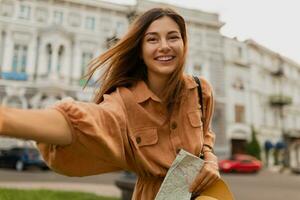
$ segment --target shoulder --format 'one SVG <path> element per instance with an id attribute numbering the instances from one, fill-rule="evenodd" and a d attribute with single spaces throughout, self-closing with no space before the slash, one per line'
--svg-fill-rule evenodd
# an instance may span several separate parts
<path id="1" fill-rule="evenodd" d="M 205 96 L 211 96 L 211 95 L 213 92 L 213 88 L 209 81 L 204 77 L 202 76 L 197 76 L 200 81 L 202 92 Z M 198 86 L 198 85 L 195 81 L 193 76 L 189 75 L 184 75 L 184 80 L 188 88 L 193 88 Z"/>
<path id="2" fill-rule="evenodd" d="M 122 90 L 119 88 L 116 89 L 116 90 L 109 94 L 104 94 L 103 96 L 103 100 L 99 105 L 99 106 L 103 106 L 110 110 L 115 110 L 117 113 L 121 108 L 123 111 L 124 107 L 125 109 L 123 100 L 121 96 Z"/>
<path id="3" fill-rule="evenodd" d="M 213 92 L 213 88 L 211 84 L 205 77 L 201 76 L 199 78 L 201 82 L 201 85 L 203 93 L 208 96 L 211 96 Z"/>

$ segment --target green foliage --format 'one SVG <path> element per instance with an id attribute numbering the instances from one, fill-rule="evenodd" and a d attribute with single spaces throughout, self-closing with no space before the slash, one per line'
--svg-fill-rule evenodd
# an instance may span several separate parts
<path id="1" fill-rule="evenodd" d="M 253 126 L 251 128 L 251 141 L 247 143 L 246 148 L 246 152 L 251 155 L 255 157 L 260 160 L 261 160 L 261 148 L 258 141 L 256 136 L 256 132 Z"/>
<path id="2" fill-rule="evenodd" d="M 0 188 L 0 200 L 52 200 L 66 200 L 70 199 L 75 200 L 119 200 L 116 198 L 103 197 L 88 193 L 78 192 L 53 191 L 49 190 L 30 190 L 10 189 L 6 189 Z"/>

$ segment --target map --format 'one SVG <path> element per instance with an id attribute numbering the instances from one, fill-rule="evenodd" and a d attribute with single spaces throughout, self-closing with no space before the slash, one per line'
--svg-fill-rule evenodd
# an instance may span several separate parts
<path id="1" fill-rule="evenodd" d="M 157 194 L 155 200 L 190 200 L 192 194 L 188 190 L 190 185 L 196 176 L 203 165 L 203 160 L 196 156 L 185 151 L 186 150 L 181 150 L 178 154 L 167 173 L 158 193 Z"/>

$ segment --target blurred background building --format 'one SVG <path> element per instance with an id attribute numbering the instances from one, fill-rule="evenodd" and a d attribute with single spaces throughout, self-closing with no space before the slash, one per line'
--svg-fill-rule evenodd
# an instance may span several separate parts
<path id="1" fill-rule="evenodd" d="M 82 87 L 86 82 L 82 77 L 86 72 L 88 62 L 106 50 L 125 33 L 132 19 L 140 13 L 152 7 L 166 5 L 148 0 L 138 0 L 136 5 L 127 5 L 110 3 L 106 1 L 96 0 L 2 0 L 0 4 L 0 101 L 5 105 L 22 108 L 40 108 L 50 105 L 56 101 L 65 97 L 71 97 L 77 100 L 90 101 L 93 94 L 93 88 L 89 87 L 83 91 Z M 294 166 L 300 166 L 300 65 L 289 59 L 251 40 L 241 41 L 221 35 L 220 28 L 225 24 L 220 21 L 218 14 L 167 5 L 175 8 L 185 17 L 188 26 L 189 42 L 189 53 L 186 65 L 186 72 L 194 75 L 204 75 L 214 86 L 216 103 L 213 127 L 217 135 L 216 152 L 221 158 L 232 154 L 245 152 L 246 144 L 251 139 L 251 135 L 254 129 L 261 148 L 281 148 L 285 146 L 289 148 L 287 155 L 291 158 L 289 163 Z M 17 144 L 22 145 L 23 141 L 1 138 L 0 147 L 4 148 Z M 96 80 L 92 79 L 90 85 Z"/>

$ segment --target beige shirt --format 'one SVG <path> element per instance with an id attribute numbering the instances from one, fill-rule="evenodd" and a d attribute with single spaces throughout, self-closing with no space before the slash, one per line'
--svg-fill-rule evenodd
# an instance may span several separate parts
<path id="1" fill-rule="evenodd" d="M 204 143 L 213 146 L 215 135 L 210 129 L 210 123 L 213 111 L 213 102 L 212 89 L 208 82 L 201 78 L 204 101 L 204 108 L 205 120 L 203 125 L 201 121 L 201 110 L 198 101 L 197 84 L 192 77 L 184 75 L 184 79 L 186 92 L 180 105 L 176 107 L 169 120 L 166 121 L 167 115 L 166 111 L 163 107 L 160 100 L 147 86 L 143 81 L 138 82 L 135 86 L 130 88 L 120 87 L 114 92 L 108 95 L 104 95 L 104 101 L 99 104 L 78 102 L 74 101 L 62 101 L 53 107 L 63 114 L 68 122 L 73 134 L 73 139 L 71 144 L 66 146 L 62 146 L 43 144 L 39 144 L 40 150 L 45 160 L 53 170 L 66 175 L 73 176 L 83 176 L 115 171 L 120 170 L 128 170 L 133 171 L 139 176 L 135 188 L 133 199 L 153 199 L 158 191 L 161 184 L 178 151 L 183 149 L 195 155 L 199 155 Z"/>

